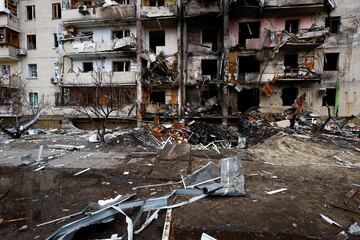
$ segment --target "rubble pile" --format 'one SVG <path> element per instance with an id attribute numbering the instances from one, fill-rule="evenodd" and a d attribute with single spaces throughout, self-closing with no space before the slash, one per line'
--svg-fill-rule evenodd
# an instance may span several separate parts
<path id="1" fill-rule="evenodd" d="M 132 131 L 135 138 L 141 142 L 144 146 L 162 150 L 166 144 L 191 144 L 196 149 L 209 150 L 209 147 L 216 145 L 216 148 L 224 148 L 228 149 L 243 148 L 255 145 L 274 135 L 279 132 L 283 132 L 308 139 L 329 141 L 346 147 L 346 143 L 342 143 L 334 138 L 346 137 L 351 139 L 346 139 L 347 142 L 357 142 L 356 138 L 360 137 L 360 127 L 349 121 L 360 117 L 324 120 L 317 116 L 309 112 L 305 112 L 294 120 L 294 126 L 290 127 L 296 109 L 290 109 L 284 113 L 261 113 L 256 110 L 249 112 L 242 116 L 230 127 L 225 128 L 225 126 L 198 121 L 191 121 L 187 122 L 183 120 L 140 128 L 135 129 Z M 244 147 L 239 146 L 244 144 Z"/>
<path id="2" fill-rule="evenodd" d="M 216 115 L 217 110 L 218 112 L 219 104 L 219 99 L 215 96 L 205 101 L 203 105 L 195 105 L 188 103 L 187 104 L 185 107 L 186 107 L 185 115 L 189 117 L 192 117 L 198 115 L 203 116 Z"/>

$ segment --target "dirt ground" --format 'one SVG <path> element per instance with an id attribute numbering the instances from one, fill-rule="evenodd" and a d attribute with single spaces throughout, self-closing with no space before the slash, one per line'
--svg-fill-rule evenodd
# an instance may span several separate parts
<path id="1" fill-rule="evenodd" d="M 204 232 L 218 239 L 332 239 L 341 231 L 346 231 L 353 222 L 360 222 L 360 193 L 348 199 L 345 194 L 351 190 L 351 184 L 360 184 L 360 168 L 349 168 L 339 163 L 338 158 L 355 165 L 360 163 L 360 153 L 357 149 L 341 148 L 332 143 L 298 138 L 288 134 L 278 134 L 246 150 L 221 150 L 220 154 L 213 151 L 192 151 L 190 162 L 182 159 L 162 160 L 160 151 L 146 149 L 129 139 L 126 145 L 122 144 L 125 137 L 119 137 L 118 141 L 111 144 L 91 144 L 87 142 L 88 135 L 80 132 L 75 134 L 48 134 L 11 141 L 4 136 L 0 136 L 0 217 L 5 220 L 0 226 L 0 238 L 12 240 L 35 239 L 44 239 L 61 226 L 78 218 L 36 228 L 38 224 L 81 211 L 88 203 L 113 197 L 119 194 L 136 193 L 136 198 L 161 196 L 182 185 L 176 185 L 139 189 L 133 190 L 135 186 L 180 181 L 181 176 L 198 169 L 211 161 L 218 165 L 222 157 L 240 155 L 244 165 L 246 197 L 207 197 L 194 203 L 173 210 L 171 226 L 172 239 L 199 239 Z M 112 222 L 82 229 L 75 234 L 73 239 L 105 239 L 116 233 L 123 234 L 127 227 L 124 218 L 120 216 Z M 36 155 L 39 145 L 44 145 L 44 160 L 47 164 L 45 169 L 35 172 L 33 167 L 20 165 L 19 156 L 32 151 Z M 165 215 L 165 210 L 161 210 L 158 218 L 134 239 L 161 239 Z M 76 152 L 64 152 L 51 150 L 46 144 L 79 144 L 86 147 Z M 341 228 L 328 224 L 321 219 L 319 214 L 324 214 L 344 227 Z M 265 192 L 285 187 L 288 191 L 272 195 Z M 89 171 L 77 176 L 72 175 L 89 166 Z M 19 218 L 26 219 L 13 222 L 5 221 Z M 27 225 L 27 230 L 19 231 L 23 225 Z M 135 210 L 129 212 L 130 216 L 137 214 Z M 360 239 L 349 235 L 350 239 Z M 333 207 L 339 206 L 345 209 Z"/>

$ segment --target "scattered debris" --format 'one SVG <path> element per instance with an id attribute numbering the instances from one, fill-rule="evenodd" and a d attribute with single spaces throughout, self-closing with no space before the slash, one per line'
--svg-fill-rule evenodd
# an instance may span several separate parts
<path id="1" fill-rule="evenodd" d="M 28 225 L 24 225 L 20 227 L 19 230 L 20 232 L 28 230 Z"/>
<path id="2" fill-rule="evenodd" d="M 41 166 L 37 168 L 33 171 L 35 172 L 39 171 L 45 168 L 45 166 Z"/>
<path id="3" fill-rule="evenodd" d="M 342 231 L 334 237 L 334 240 L 348 240 L 349 239 L 348 236 L 345 231 Z"/>
<path id="4" fill-rule="evenodd" d="M 28 220 L 27 216 L 26 218 L 20 218 L 7 220 L 3 218 L 0 218 L 0 224 L 7 223 L 11 223 L 21 221 Z"/>
<path id="5" fill-rule="evenodd" d="M 90 168 L 87 168 L 83 170 L 74 174 L 74 176 L 77 176 L 86 172 L 90 170 Z"/>
<path id="6" fill-rule="evenodd" d="M 76 221 L 63 226 L 45 239 L 49 240 L 61 238 L 65 238 L 80 228 L 94 224 L 108 222 L 114 219 L 114 215 L 121 213 L 126 217 L 126 221 L 128 225 L 127 232 L 128 238 L 132 239 L 133 234 L 137 234 L 152 222 L 160 210 L 178 208 L 195 202 L 210 195 L 235 196 L 241 196 L 245 195 L 244 182 L 244 176 L 241 172 L 241 168 L 242 166 L 239 157 L 230 157 L 221 160 L 221 179 L 220 183 L 211 183 L 210 185 L 202 185 L 200 189 L 177 189 L 166 195 L 157 198 L 141 199 L 133 201 L 127 201 L 132 195 L 126 195 L 123 197 L 117 197 L 103 206 L 98 205 L 93 212 L 89 213 L 87 217 L 82 218 Z M 124 211 L 136 207 L 140 207 L 140 211 L 137 218 L 133 221 L 126 215 Z M 191 196 L 191 198 L 187 200 L 169 205 L 169 199 L 178 195 L 187 196 Z M 148 216 L 143 224 L 139 229 L 134 231 L 134 225 L 144 212 L 148 212 Z M 218 185 L 213 189 L 214 184 Z"/>
<path id="7" fill-rule="evenodd" d="M 202 233 L 201 239 L 199 240 L 217 240 L 217 239 L 212 237 L 209 235 L 205 233 Z"/>
<path id="8" fill-rule="evenodd" d="M 23 134 L 35 124 L 40 117 L 41 113 L 41 110 L 40 110 L 35 113 L 30 120 L 27 120 L 22 122 L 18 122 L 15 127 L 11 128 L 7 128 L 1 124 L 3 123 L 1 121 L 0 123 L 0 130 L 2 131 L 14 139 L 20 138 L 22 134 Z"/>
<path id="9" fill-rule="evenodd" d="M 221 178 L 221 169 L 213 163 L 209 162 L 208 164 L 199 169 L 195 171 L 190 175 L 186 176 L 184 179 L 182 176 L 182 181 L 185 189 L 188 188 L 193 188 L 197 186 L 211 182 L 213 182 Z"/>
<path id="10" fill-rule="evenodd" d="M 88 139 L 90 143 L 100 143 L 101 141 L 101 140 L 98 134 L 92 134 Z"/>
<path id="11" fill-rule="evenodd" d="M 172 217 L 172 209 L 167 209 L 166 215 L 165 218 L 164 228 L 163 229 L 162 240 L 169 240 L 170 236 L 171 223 Z"/>
<path id="12" fill-rule="evenodd" d="M 352 235 L 356 236 L 360 236 L 360 227 L 358 223 L 356 222 L 350 226 L 348 230 L 348 232 Z"/>
<path id="13" fill-rule="evenodd" d="M 281 188 L 276 190 L 270 191 L 265 192 L 270 195 L 271 195 L 283 192 L 288 191 L 288 189 L 286 188 Z"/>
<path id="14" fill-rule="evenodd" d="M 85 148 L 85 146 L 81 145 L 82 146 L 66 145 L 54 144 L 56 145 L 48 145 L 48 148 L 59 149 L 70 151 L 79 150 Z"/>
<path id="15" fill-rule="evenodd" d="M 335 226 L 343 228 L 343 226 L 342 226 L 328 217 L 322 214 L 320 214 L 321 218 L 326 222 L 331 225 L 335 225 Z"/>

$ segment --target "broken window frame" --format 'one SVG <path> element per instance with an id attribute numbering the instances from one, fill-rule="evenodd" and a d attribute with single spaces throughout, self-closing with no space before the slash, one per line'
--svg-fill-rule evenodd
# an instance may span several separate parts
<path id="1" fill-rule="evenodd" d="M 237 93 L 237 111 L 240 112 L 244 112 L 249 109 L 253 107 L 259 107 L 260 103 L 260 90 L 257 88 L 251 88 L 247 89 L 243 88 L 240 92 Z M 246 98 L 246 101 L 242 101 L 243 99 L 245 100 Z"/>
<path id="2" fill-rule="evenodd" d="M 297 54 L 285 54 L 284 57 L 284 72 L 287 73 L 298 72 L 299 68 L 299 55 Z M 297 63 L 293 62 L 292 62 L 295 58 Z M 294 59 L 291 59 L 292 58 Z"/>
<path id="3" fill-rule="evenodd" d="M 218 72 L 218 60 L 216 59 L 201 59 L 201 72 L 202 76 L 209 76 L 209 74 L 212 78 L 217 78 Z M 207 67 L 205 70 L 205 64 L 207 61 L 209 65 L 210 64 L 214 66 Z"/>
<path id="4" fill-rule="evenodd" d="M 149 0 L 149 6 L 152 7 L 161 7 L 165 6 L 165 0 Z"/>
<path id="5" fill-rule="evenodd" d="M 114 1 L 121 5 L 127 5 L 132 4 L 132 1 L 130 0 L 116 0 Z"/>
<path id="6" fill-rule="evenodd" d="M 30 106 L 35 107 L 37 107 L 39 103 L 38 93 L 36 92 L 29 92 L 29 102 Z"/>
<path id="7" fill-rule="evenodd" d="M 57 33 L 53 33 L 54 44 L 54 48 L 58 48 L 59 46 L 58 38 Z"/>
<path id="8" fill-rule="evenodd" d="M 338 71 L 339 69 L 339 65 L 340 53 L 325 53 L 324 56 L 324 63 L 323 70 L 326 71 Z M 330 64 L 329 62 L 329 58 L 331 55 L 334 56 L 336 56 L 336 67 L 335 64 Z"/>
<path id="9" fill-rule="evenodd" d="M 326 92 L 322 99 L 322 106 L 327 106 L 325 105 L 331 106 L 335 106 L 336 98 L 336 88 L 326 88 Z"/>
<path id="10" fill-rule="evenodd" d="M 339 16 L 329 16 L 325 18 L 325 27 L 331 28 L 330 29 L 330 33 L 334 34 L 338 34 L 340 33 L 341 21 L 341 17 Z"/>
<path id="11" fill-rule="evenodd" d="M 115 39 L 121 39 L 125 37 L 130 37 L 130 29 L 123 29 L 119 30 L 113 30 L 112 33 L 112 37 L 113 41 Z"/>
<path id="12" fill-rule="evenodd" d="M 89 72 L 93 72 L 94 70 L 94 63 L 92 62 L 82 62 L 82 72 L 86 73 Z"/>
<path id="13" fill-rule="evenodd" d="M 238 27 L 238 44 L 243 47 L 247 46 L 246 45 L 246 40 L 249 39 L 259 39 L 261 35 L 261 22 L 259 21 L 251 21 L 249 22 L 239 22 Z M 243 32 L 242 33 L 242 28 L 245 31 Z M 241 26 L 244 25 L 244 27 Z"/>
<path id="14" fill-rule="evenodd" d="M 53 20 L 57 19 L 61 19 L 62 17 L 62 13 L 61 4 L 59 3 L 52 3 L 52 18 Z"/>
<path id="15" fill-rule="evenodd" d="M 26 36 L 27 42 L 27 49 L 30 50 L 35 50 L 36 48 L 36 35 L 34 34 L 30 34 Z"/>
<path id="16" fill-rule="evenodd" d="M 150 91 L 149 97 L 150 103 L 155 104 L 166 104 L 166 91 L 164 90 L 154 90 Z M 158 99 L 162 98 L 161 99 L 161 100 Z M 159 95 L 160 94 L 162 95 Z"/>
<path id="17" fill-rule="evenodd" d="M 113 61 L 112 64 L 112 71 L 115 72 L 130 72 L 130 61 Z"/>
<path id="18" fill-rule="evenodd" d="M 289 20 L 285 20 L 285 29 L 288 33 L 297 34 L 299 32 L 300 20 L 298 19 L 287 19 Z M 295 25 L 297 26 L 294 26 Z"/>
<path id="19" fill-rule="evenodd" d="M 297 98 L 299 94 L 299 89 L 296 87 L 284 87 L 283 89 L 282 87 L 281 94 L 282 106 L 292 106 L 295 101 Z M 292 95 L 290 94 L 295 93 L 295 96 L 291 97 L 285 96 L 286 95 Z M 288 93 L 284 92 L 286 91 L 290 91 Z M 290 92 L 293 91 L 295 92 Z"/>
<path id="20" fill-rule="evenodd" d="M 122 107 L 133 104 L 133 99 L 130 98 L 135 98 L 136 92 L 136 88 L 116 87 L 62 87 L 61 89 L 60 104 L 63 106 L 87 106 L 96 104 L 95 92 L 98 91 L 100 94 L 99 102 L 103 97 L 107 96 L 111 99 L 110 101 L 110 105 L 115 106 Z"/>
<path id="21" fill-rule="evenodd" d="M 36 79 L 38 76 L 37 68 L 37 64 L 28 64 L 28 78 L 31 79 Z"/>
<path id="22" fill-rule="evenodd" d="M 94 33 L 93 31 L 81 31 L 80 34 L 81 39 L 85 41 L 93 41 L 93 37 Z"/>
<path id="23" fill-rule="evenodd" d="M 155 53 L 156 53 L 156 48 L 159 47 L 164 47 L 166 44 L 166 31 L 162 30 L 153 30 L 149 31 L 149 49 Z M 158 40 L 161 38 L 159 37 L 164 38 L 160 40 L 162 41 L 156 41 L 156 42 L 160 42 L 156 44 L 154 41 L 154 45 L 152 42 L 152 39 L 156 36 L 152 37 L 150 36 L 155 33 L 161 34 L 164 36 L 158 36 L 156 37 L 157 39 Z M 153 48 L 154 46 L 155 48 L 155 49 Z"/>
<path id="24" fill-rule="evenodd" d="M 29 21 L 35 20 L 36 18 L 36 16 L 35 5 L 27 5 L 26 8 L 26 19 Z"/>
<path id="25" fill-rule="evenodd" d="M 238 56 L 237 61 L 237 65 L 238 75 L 237 80 L 244 81 L 245 79 L 245 75 L 248 73 L 260 73 L 260 61 L 258 61 L 254 55 L 250 55 L 252 56 Z M 246 66 L 245 65 L 242 69 L 241 64 L 245 62 L 250 65 L 250 68 Z M 256 67 L 253 66 L 254 63 L 256 63 Z M 251 62 L 251 59 L 255 60 L 253 61 L 255 62 Z M 242 62 L 241 59 L 244 59 Z M 255 68 L 252 68 L 253 67 Z"/>
<path id="26" fill-rule="evenodd" d="M 209 28 L 207 29 L 203 29 L 201 32 L 201 43 L 212 43 L 212 50 L 215 51 L 217 50 L 218 46 L 218 40 L 217 29 L 213 28 L 209 29 Z M 211 36 L 211 34 L 214 34 L 214 36 Z M 209 36 L 206 35 L 209 34 Z"/>

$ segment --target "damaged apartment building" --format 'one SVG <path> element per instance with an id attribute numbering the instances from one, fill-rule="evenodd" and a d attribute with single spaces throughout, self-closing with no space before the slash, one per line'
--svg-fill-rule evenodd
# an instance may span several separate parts
<path id="1" fill-rule="evenodd" d="M 247 110 L 257 108 L 262 112 L 282 112 L 290 107 L 299 96 L 306 93 L 306 104 L 309 110 L 320 115 L 327 115 L 327 104 L 332 109 L 332 113 L 341 116 L 358 115 L 360 110 L 359 91 L 360 87 L 358 58 L 360 2 L 351 0 L 318 0 L 113 0 L 64 0 L 60 1 L 10 0 L 0 0 L 1 16 L 1 86 L 0 105 L 5 106 L 16 106 L 12 104 L 17 82 L 24 83 L 26 101 L 36 107 L 41 98 L 52 106 L 46 110 L 48 116 L 61 117 L 75 106 L 87 106 L 95 104 L 108 104 L 110 99 L 116 110 L 111 117 L 142 120 L 156 118 L 193 118 L 234 119 Z M 25 110 L 19 113 L 26 114 Z"/>
<path id="2" fill-rule="evenodd" d="M 59 58 L 57 83 L 60 87 L 60 105 L 65 106 L 81 105 L 85 106 L 93 104 L 100 93 L 100 99 L 111 94 L 117 108 L 115 117 L 134 117 L 140 113 L 142 117 L 167 115 L 177 116 L 179 83 L 177 72 L 177 8 L 176 1 L 144 1 L 138 2 L 130 0 L 122 1 L 82 1 L 72 0 L 63 2 L 63 15 L 59 37 Z M 99 93 L 99 85 L 102 85 Z"/>
<path id="3" fill-rule="evenodd" d="M 321 115 L 327 115 L 326 105 L 330 105 L 335 115 L 346 116 L 359 114 L 359 81 L 357 77 L 356 63 L 354 59 L 358 56 L 357 47 L 358 38 L 357 31 L 359 16 L 359 2 L 335 1 L 312 0 L 296 1 L 255 1 L 245 0 L 243 1 L 232 1 L 232 11 L 230 23 L 230 36 L 231 46 L 229 56 L 229 68 L 230 78 L 229 82 L 234 84 L 234 88 L 237 92 L 232 101 L 237 111 L 244 111 L 252 106 L 258 106 L 263 112 L 281 112 L 292 105 L 297 97 L 305 93 L 309 110 Z"/>

